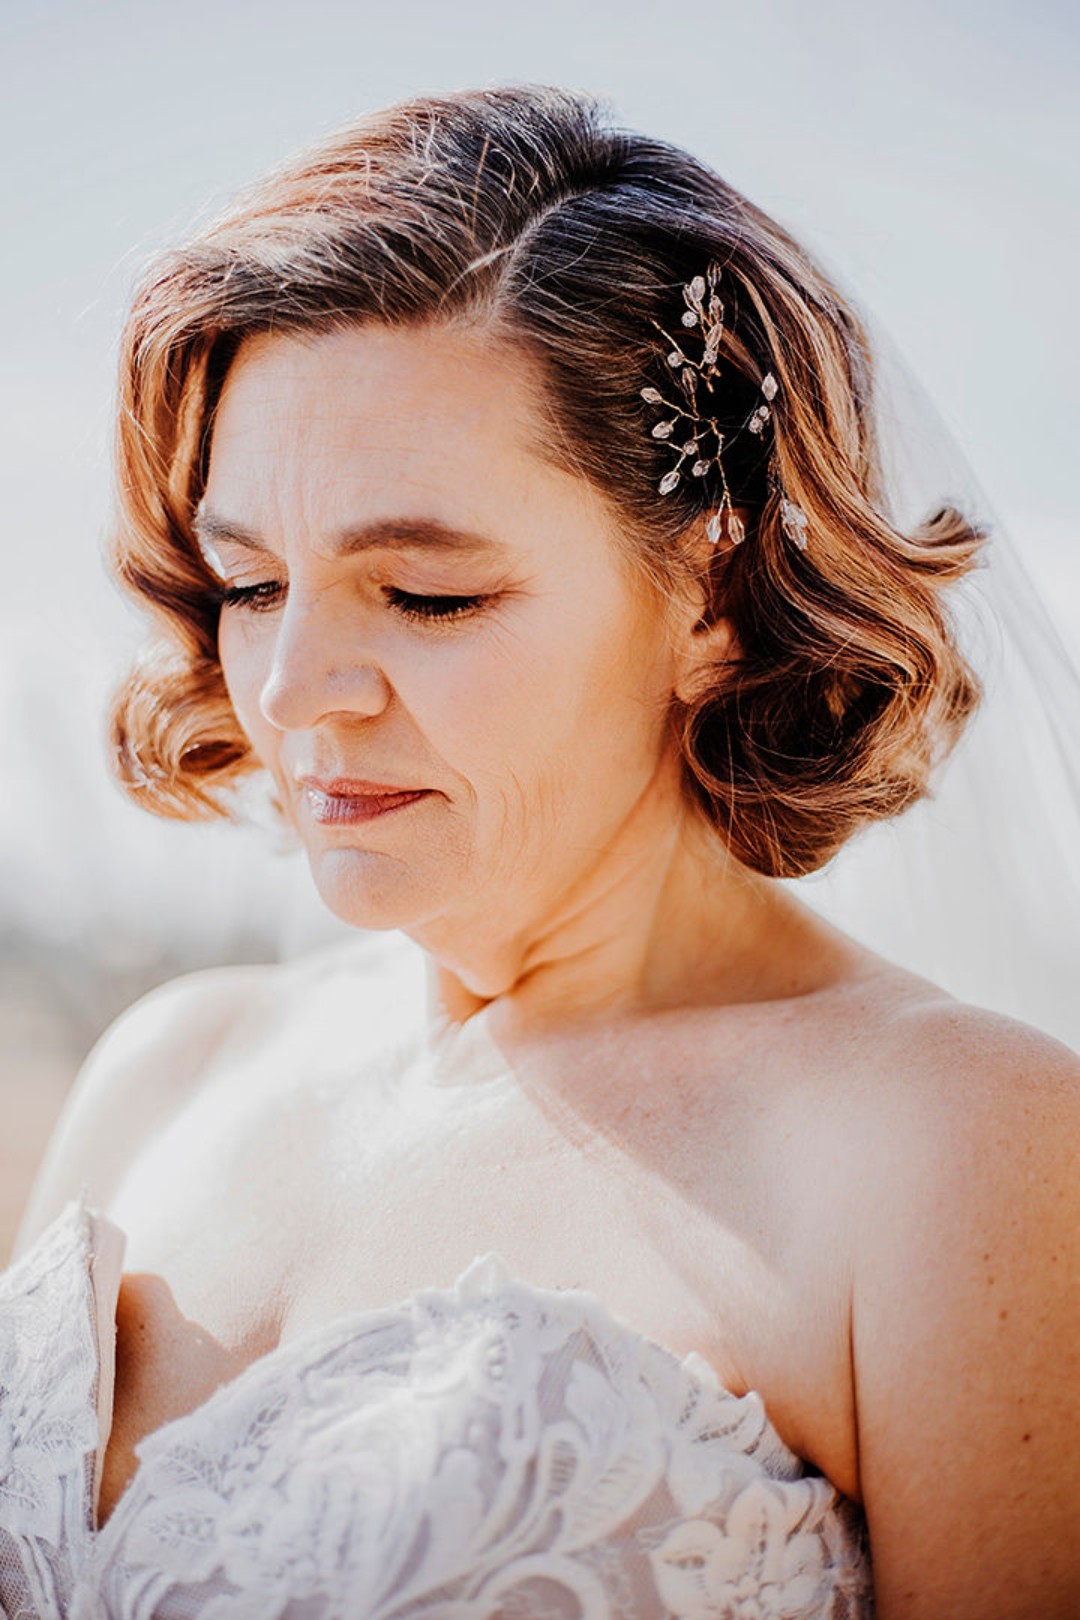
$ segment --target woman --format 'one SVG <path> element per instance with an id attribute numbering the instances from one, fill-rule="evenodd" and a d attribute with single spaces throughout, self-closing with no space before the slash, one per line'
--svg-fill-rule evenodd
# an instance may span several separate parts
<path id="1" fill-rule="evenodd" d="M 527 85 L 418 100 L 363 120 L 278 172 L 144 278 L 123 336 L 117 574 L 157 621 L 153 646 L 117 694 L 110 721 L 117 773 L 136 801 L 163 816 L 239 815 L 236 788 L 263 771 L 327 908 L 365 936 L 283 966 L 217 968 L 178 979 L 136 1002 L 91 1053 L 40 1173 L 6 1287 L 5 1389 L 19 1399 L 0 1536 L 0 1598 L 10 1612 L 173 1616 L 716 1616 L 1053 1617 L 1078 1612 L 1076 1364 L 1080 1063 L 1035 1029 L 962 1003 L 832 928 L 777 881 L 821 867 L 858 829 L 917 801 L 978 703 L 978 684 L 949 627 L 946 589 L 976 562 L 983 534 L 953 506 L 904 532 L 887 517 L 870 413 L 872 359 L 859 317 L 801 246 L 706 167 L 675 147 L 609 126 L 590 97 Z"/>

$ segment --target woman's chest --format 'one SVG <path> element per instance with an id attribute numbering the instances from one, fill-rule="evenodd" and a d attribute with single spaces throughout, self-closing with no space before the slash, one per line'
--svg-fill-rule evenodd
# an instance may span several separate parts
<path id="1" fill-rule="evenodd" d="M 849 1391 L 835 1243 L 819 1231 L 820 1199 L 797 1212 L 799 1195 L 781 1150 L 769 1160 L 760 1111 L 703 1118 L 697 1088 L 665 1090 L 595 1083 L 585 1108 L 580 1094 L 544 1084 L 522 1089 L 493 1077 L 436 1086 L 399 1071 L 385 1058 L 359 1082 L 326 1068 L 303 1079 L 263 1068 L 204 1090 L 134 1162 L 109 1212 L 130 1236 L 118 1313 L 116 1409 L 101 1491 L 105 1513 L 134 1469 L 133 1445 L 142 1435 L 192 1408 L 258 1357 L 338 1317 L 400 1302 L 421 1285 L 449 1286 L 478 1254 L 494 1249 L 516 1276 L 543 1288 L 586 1288 L 626 1324 L 680 1355 L 696 1349 L 735 1394 L 756 1387 L 785 1440 L 850 1492 L 856 1483 Z"/>

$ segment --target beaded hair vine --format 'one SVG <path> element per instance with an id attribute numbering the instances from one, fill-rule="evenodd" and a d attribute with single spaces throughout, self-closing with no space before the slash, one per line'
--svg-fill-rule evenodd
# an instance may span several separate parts
<path id="1" fill-rule="evenodd" d="M 714 464 L 718 468 L 723 492 L 719 507 L 707 518 L 706 529 L 709 541 L 717 544 L 725 527 L 732 544 L 743 542 L 746 528 L 735 512 L 720 455 L 726 439 L 716 418 L 706 415 L 698 394 L 699 380 L 710 397 L 719 374 L 718 362 L 724 328 L 724 306 L 717 289 L 722 267 L 713 261 L 704 275 L 697 275 L 682 288 L 686 307 L 680 319 L 685 332 L 677 339 L 656 321 L 651 322 L 671 346 L 666 363 L 675 373 L 686 404 L 670 401 L 657 387 L 647 386 L 639 390 L 646 403 L 663 406 L 671 415 L 652 426 L 652 437 L 666 442 L 678 453 L 678 463 L 661 477 L 657 488 L 662 495 L 670 494 L 682 480 L 684 464 L 691 456 L 690 477 L 703 478 Z M 759 436 L 771 418 L 771 404 L 780 389 L 777 380 L 770 370 L 759 385 L 765 402 L 757 407 L 741 428 Z M 786 533 L 800 549 L 806 550 L 807 516 L 800 506 L 783 496 L 781 500 L 782 523 Z M 689 334 L 703 339 L 703 352 L 699 360 L 685 353 Z M 706 451 L 709 438 L 715 447 L 709 455 Z M 688 436 L 676 436 L 680 427 Z"/>

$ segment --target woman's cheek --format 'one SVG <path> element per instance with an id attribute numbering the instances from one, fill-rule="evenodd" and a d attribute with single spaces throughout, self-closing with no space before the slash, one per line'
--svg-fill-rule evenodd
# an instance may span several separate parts
<path id="1" fill-rule="evenodd" d="M 261 713 L 258 700 L 262 689 L 261 661 L 247 639 L 237 634 L 235 628 L 223 622 L 219 629 L 218 644 L 218 658 L 228 698 L 241 728 L 254 750 L 260 757 L 272 730 Z"/>

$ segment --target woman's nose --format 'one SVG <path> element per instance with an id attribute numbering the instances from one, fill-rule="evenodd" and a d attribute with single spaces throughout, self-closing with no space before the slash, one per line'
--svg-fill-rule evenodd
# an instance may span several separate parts
<path id="1" fill-rule="evenodd" d="M 306 729 L 331 712 L 375 715 L 385 709 L 390 693 L 389 683 L 361 627 L 361 616 L 354 611 L 348 614 L 326 602 L 301 601 L 293 595 L 278 618 L 269 667 L 258 699 L 263 717 L 279 730 Z"/>

